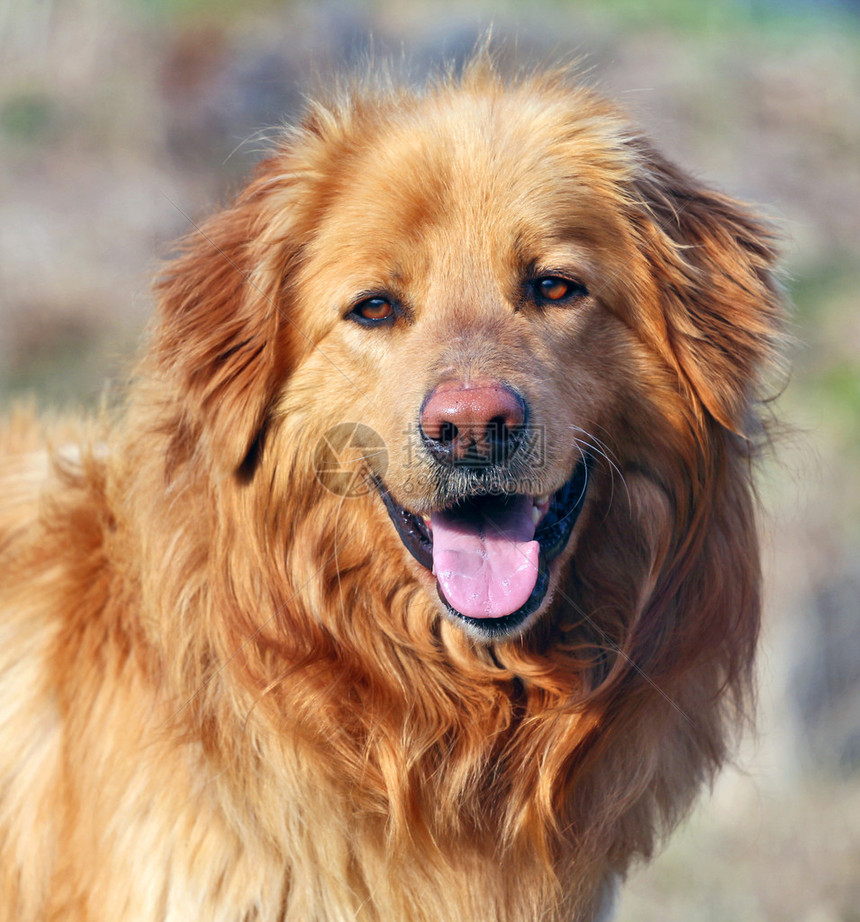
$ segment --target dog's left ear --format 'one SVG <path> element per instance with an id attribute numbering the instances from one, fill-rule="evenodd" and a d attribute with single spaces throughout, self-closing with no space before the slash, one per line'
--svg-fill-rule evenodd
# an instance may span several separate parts
<path id="1" fill-rule="evenodd" d="M 170 263 L 156 284 L 159 306 L 151 353 L 158 379 L 166 382 L 182 410 L 181 430 L 186 440 L 203 447 L 217 467 L 234 471 L 241 467 L 259 439 L 274 389 L 285 373 L 291 326 L 285 316 L 285 285 L 294 252 L 289 188 L 279 189 L 274 168 L 263 162 L 256 178 L 229 209 L 223 210 L 186 237 L 180 255 Z"/>
<path id="2" fill-rule="evenodd" d="M 707 412 L 726 428 L 739 433 L 744 431 L 746 409 L 755 392 L 762 369 L 772 361 L 781 329 L 783 311 L 781 295 L 771 271 L 777 257 L 774 233 L 737 202 L 704 188 L 645 145 L 640 151 L 644 167 L 636 185 L 637 205 L 645 208 L 646 220 L 641 229 L 640 245 L 646 252 L 662 302 L 670 358 Z"/>

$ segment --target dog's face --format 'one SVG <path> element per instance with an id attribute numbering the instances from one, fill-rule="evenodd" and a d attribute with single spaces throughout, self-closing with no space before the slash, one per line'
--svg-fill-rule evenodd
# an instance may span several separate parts
<path id="1" fill-rule="evenodd" d="M 594 137 L 560 113 L 537 117 L 516 100 L 497 100 L 435 111 L 417 111 L 403 124 L 389 125 L 341 167 L 336 196 L 319 225 L 295 281 L 297 324 L 318 329 L 319 354 L 293 373 L 292 386 L 338 375 L 343 419 L 363 422 L 382 438 L 386 451 L 366 451 L 376 489 L 404 546 L 420 565 L 426 586 L 447 613 L 477 636 L 500 637 L 520 630 L 544 608 L 572 545 L 576 524 L 587 498 L 595 433 L 606 423 L 628 367 L 628 331 L 611 305 L 611 284 L 630 270 L 631 252 L 613 200 L 605 201 L 595 189 L 594 174 L 620 173 L 626 168 L 607 133 Z M 572 144 L 568 131 L 582 132 Z"/>
<path id="2" fill-rule="evenodd" d="M 684 270 L 684 246 L 704 246 L 707 228 L 698 219 L 700 201 L 688 189 L 672 191 L 665 163 L 653 161 L 613 111 L 592 97 L 560 86 L 524 84 L 513 89 L 462 87 L 435 95 L 378 101 L 338 119 L 321 111 L 309 117 L 304 133 L 268 166 L 240 206 L 207 236 L 214 262 L 227 251 L 235 274 L 247 273 L 251 284 L 235 294 L 227 332 L 200 350 L 199 366 L 217 360 L 217 387 L 209 380 L 200 406 L 217 428 L 223 400 L 243 402 L 221 435 L 246 451 L 267 418 L 266 453 L 279 453 L 279 421 L 302 419 L 306 441 L 339 425 L 359 422 L 372 437 L 351 444 L 372 487 L 370 520 L 383 548 L 397 535 L 400 558 L 389 563 L 415 574 L 442 612 L 479 639 L 505 638 L 522 631 L 546 610 L 600 491 L 610 489 L 611 465 L 647 467 L 648 442 L 665 422 L 706 412 L 734 427 L 750 381 L 737 366 L 713 387 L 725 350 L 713 343 L 704 310 L 694 318 L 684 285 L 706 293 L 711 283 L 700 266 Z M 734 213 L 736 250 L 728 260 L 740 287 L 763 284 L 741 243 Z M 656 216 L 692 206 L 687 230 L 678 217 L 675 235 L 658 226 Z M 737 301 L 725 271 L 713 307 Z M 182 299 L 186 315 L 192 298 L 186 281 Z"/>

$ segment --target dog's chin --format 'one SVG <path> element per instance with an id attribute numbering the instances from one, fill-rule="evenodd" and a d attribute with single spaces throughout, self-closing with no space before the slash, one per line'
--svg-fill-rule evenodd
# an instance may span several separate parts
<path id="1" fill-rule="evenodd" d="M 375 485 L 403 545 L 427 573 L 429 584 L 433 579 L 442 612 L 475 639 L 484 642 L 508 639 L 526 631 L 549 605 L 558 572 L 586 498 L 589 472 L 588 457 L 580 459 L 568 480 L 552 492 L 541 495 L 511 493 L 467 495 L 429 514 L 415 514 L 399 504 L 382 481 L 374 478 Z"/>

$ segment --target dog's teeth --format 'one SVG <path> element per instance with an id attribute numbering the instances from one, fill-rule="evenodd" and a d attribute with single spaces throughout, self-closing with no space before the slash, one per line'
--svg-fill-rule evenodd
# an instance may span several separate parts
<path id="1" fill-rule="evenodd" d="M 548 493 L 544 493 L 534 497 L 534 501 L 535 505 L 539 506 L 545 504 L 549 500 L 550 494 Z"/>
<path id="2" fill-rule="evenodd" d="M 534 526 L 537 526 L 543 517 L 543 515 L 538 507 L 539 506 L 533 506 L 531 512 L 532 517 Z"/>

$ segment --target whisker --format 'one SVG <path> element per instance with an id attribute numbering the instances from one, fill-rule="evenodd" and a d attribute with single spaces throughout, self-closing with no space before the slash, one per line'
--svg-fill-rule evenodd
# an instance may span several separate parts
<path id="1" fill-rule="evenodd" d="M 618 478 L 624 487 L 627 496 L 628 506 L 632 506 L 632 501 L 626 479 L 620 467 L 612 457 L 608 448 L 603 441 L 590 432 L 575 425 L 569 425 L 568 428 L 573 431 L 582 433 L 587 438 L 573 437 L 577 448 L 582 452 L 583 446 L 591 452 L 604 459 L 609 466 L 613 475 L 617 474 Z M 613 492 L 610 496 L 610 506 L 614 490 L 614 481 L 616 477 L 612 476 L 611 481 Z"/>

